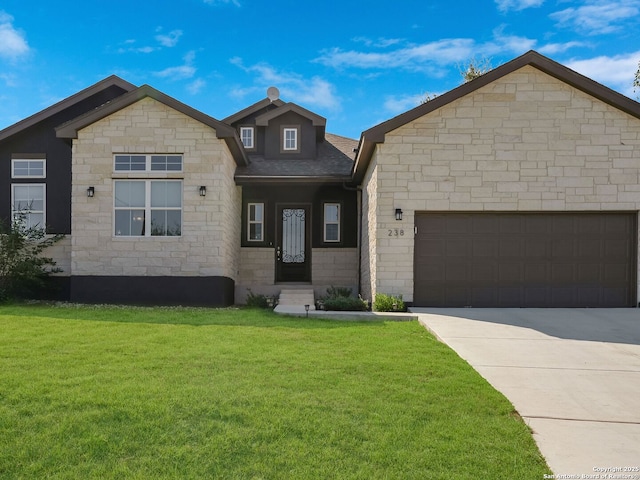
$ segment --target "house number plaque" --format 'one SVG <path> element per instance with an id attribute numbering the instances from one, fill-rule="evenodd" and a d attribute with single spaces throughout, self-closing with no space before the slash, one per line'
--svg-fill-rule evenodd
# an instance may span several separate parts
<path id="1" fill-rule="evenodd" d="M 391 237 L 395 237 L 404 236 L 405 232 L 404 233 L 404 229 L 388 229 L 388 236 Z"/>

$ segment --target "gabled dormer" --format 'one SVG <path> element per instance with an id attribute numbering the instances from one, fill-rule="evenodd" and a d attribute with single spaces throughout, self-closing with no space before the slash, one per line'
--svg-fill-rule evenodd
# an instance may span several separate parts
<path id="1" fill-rule="evenodd" d="M 266 159 L 316 159 L 318 152 L 318 144 L 323 142 L 325 138 L 326 119 L 294 103 L 285 103 L 278 99 L 271 99 L 267 98 L 223 120 L 237 130 L 239 136 L 248 154 L 262 157 Z"/>

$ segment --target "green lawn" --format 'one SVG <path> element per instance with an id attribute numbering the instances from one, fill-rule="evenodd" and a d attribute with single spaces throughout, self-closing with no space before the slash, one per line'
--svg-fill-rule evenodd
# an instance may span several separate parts
<path id="1" fill-rule="evenodd" d="M 549 471 L 528 430 L 508 402 L 447 347 L 438 342 L 416 322 L 349 322 L 281 317 L 259 310 L 16 305 L 0 307 L 0 479 L 114 479 L 211 478 L 236 479 L 539 479 Z"/>

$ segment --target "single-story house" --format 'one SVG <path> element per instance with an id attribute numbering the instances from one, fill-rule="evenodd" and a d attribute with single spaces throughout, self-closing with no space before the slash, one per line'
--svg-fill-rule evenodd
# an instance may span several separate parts
<path id="1" fill-rule="evenodd" d="M 618 306 L 638 305 L 638 214 L 640 210 L 640 104 L 537 53 L 531 51 L 459 87 L 363 132 L 357 141 L 326 132 L 326 119 L 296 104 L 283 102 L 271 88 L 268 97 L 220 121 L 147 86 L 136 87 L 114 75 L 0 132 L 0 218 L 9 218 L 14 210 L 27 211 L 27 221 L 67 235 L 52 253 L 64 271 L 58 279 L 71 301 L 225 305 L 244 302 L 248 291 L 273 295 L 290 286 L 308 286 L 319 296 L 330 286 L 348 287 L 370 300 L 378 293 L 401 295 L 407 303 L 419 306 Z"/>

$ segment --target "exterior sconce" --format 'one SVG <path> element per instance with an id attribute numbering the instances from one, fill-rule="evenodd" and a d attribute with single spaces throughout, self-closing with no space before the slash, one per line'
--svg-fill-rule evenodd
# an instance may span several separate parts
<path id="1" fill-rule="evenodd" d="M 88 187 L 86 193 L 87 191 L 87 197 L 91 198 L 94 197 L 95 191 L 94 187 L 93 186 L 89 186 L 91 187 Z"/>
<path id="2" fill-rule="evenodd" d="M 403 217 L 403 213 L 401 209 L 400 208 L 396 208 L 395 211 L 395 218 L 397 221 L 401 221 Z"/>
<path id="3" fill-rule="evenodd" d="M 203 197 L 206 196 L 206 186 L 200 186 L 199 189 L 199 195 Z"/>

